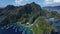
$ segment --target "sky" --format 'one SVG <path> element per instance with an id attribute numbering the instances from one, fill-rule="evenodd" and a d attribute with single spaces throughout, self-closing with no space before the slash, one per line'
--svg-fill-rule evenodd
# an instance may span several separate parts
<path id="1" fill-rule="evenodd" d="M 8 5 L 12 5 L 19 6 L 23 5 L 34 2 L 38 4 L 43 7 L 46 6 L 53 6 L 60 5 L 60 0 L 0 0 L 0 7 L 4 7 Z"/>

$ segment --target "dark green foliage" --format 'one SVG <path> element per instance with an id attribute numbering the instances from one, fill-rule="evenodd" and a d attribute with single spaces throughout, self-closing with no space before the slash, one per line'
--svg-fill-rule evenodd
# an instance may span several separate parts
<path id="1" fill-rule="evenodd" d="M 7 7 L 0 9 L 0 16 L 2 16 L 4 17 L 0 19 L 0 25 L 5 25 L 9 23 L 15 23 L 20 22 L 18 23 L 26 24 L 28 22 L 30 25 L 31 23 L 34 24 L 32 27 L 33 31 L 37 34 L 40 34 L 41 32 L 40 31 L 44 32 L 43 33 L 48 32 L 49 33 L 51 29 L 51 28 L 52 27 L 47 25 L 45 20 L 46 18 L 56 17 L 60 18 L 60 14 L 57 14 L 57 12 L 49 12 L 45 10 L 41 10 L 43 9 L 37 4 L 33 2 L 34 3 L 23 5 L 25 6 L 20 6 L 16 7 L 18 6 L 8 5 Z M 35 26 L 34 22 L 35 24 L 35 21 L 38 25 L 38 27 Z M 40 19 L 40 17 L 41 17 L 41 18 Z M 45 18 L 45 19 L 44 19 L 44 18 Z"/>
<path id="2" fill-rule="evenodd" d="M 52 11 L 51 13 L 51 17 L 54 17 L 58 15 L 59 14 L 55 11 Z"/>
<path id="3" fill-rule="evenodd" d="M 15 23 L 19 21 L 20 23 L 22 20 L 23 23 L 30 22 L 29 20 L 30 20 L 32 16 L 33 18 L 32 20 L 36 20 L 34 18 L 38 18 L 36 16 L 39 15 L 40 17 L 39 13 L 40 15 L 40 11 L 42 11 L 41 7 L 35 3 L 33 2 L 34 3 L 23 5 L 25 6 L 21 6 L 17 7 L 12 5 L 8 5 L 7 7 L 3 8 L 3 10 L 1 14 L 4 14 L 1 16 L 7 16 L 3 18 L 5 19 L 1 20 L 1 24 L 2 22 L 5 23 L 3 22 Z M 1 10 L 0 9 L 0 11 L 1 11 Z M 36 14 L 37 14 L 38 15 L 36 15 Z M 6 21 L 5 22 L 5 20 L 6 20 Z M 33 21 L 31 21 L 31 22 L 32 22 Z"/>
<path id="4" fill-rule="evenodd" d="M 35 33 L 35 34 L 43 34 L 44 33 L 44 34 L 49 34 L 52 29 L 52 27 L 51 26 L 47 26 L 47 24 L 46 21 L 44 20 L 44 18 L 41 17 L 38 17 L 35 21 L 34 23 L 37 23 L 33 25 L 32 28 Z M 38 24 L 36 25 L 36 24 Z M 38 26 L 37 25 L 38 25 Z"/>
<path id="5" fill-rule="evenodd" d="M 33 23 L 39 16 L 45 16 L 46 18 L 47 14 L 49 14 L 48 16 L 50 17 L 55 17 L 57 14 L 56 12 L 50 12 L 50 13 L 47 12 L 46 10 L 42 10 L 40 6 L 34 2 L 30 4 L 27 4 L 23 6 L 19 6 L 17 7 L 18 6 L 8 5 L 7 7 L 0 9 L 0 16 L 4 16 L 0 22 L 0 23 L 5 23 L 5 22 L 8 22 L 8 23 L 16 23 L 17 22 L 27 23 L 28 21 L 29 23 Z M 50 16 L 50 15 L 52 15 Z M 3 19 L 4 18 L 4 19 Z"/>

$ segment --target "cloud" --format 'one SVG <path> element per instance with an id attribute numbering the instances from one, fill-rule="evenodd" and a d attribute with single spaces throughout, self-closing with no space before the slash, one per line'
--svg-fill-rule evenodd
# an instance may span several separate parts
<path id="1" fill-rule="evenodd" d="M 60 0 L 54 0 L 54 2 L 59 3 L 60 3 Z"/>
<path id="2" fill-rule="evenodd" d="M 48 4 L 52 4 L 53 2 L 53 0 L 45 0 L 45 3 Z"/>
<path id="3" fill-rule="evenodd" d="M 15 4 L 17 5 L 21 5 L 25 4 L 28 0 L 15 0 Z"/>
<path id="4" fill-rule="evenodd" d="M 44 0 L 45 4 L 49 4 L 60 3 L 60 0 L 45 0 L 45 2 Z"/>

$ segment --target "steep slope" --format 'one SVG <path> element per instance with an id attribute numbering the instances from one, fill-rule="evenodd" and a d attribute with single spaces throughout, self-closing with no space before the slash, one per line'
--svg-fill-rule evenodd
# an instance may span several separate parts
<path id="1" fill-rule="evenodd" d="M 19 6 L 19 7 L 11 5 L 6 6 L 8 7 L 3 8 L 3 10 L 0 10 L 1 14 L 0 15 L 4 18 L 0 18 L 2 19 L 0 22 L 3 23 L 9 23 L 22 22 L 23 23 L 32 22 L 30 23 L 34 22 L 35 19 L 39 16 L 40 16 L 40 13 L 42 10 L 40 6 L 34 2 L 33 3 L 24 5 L 25 6 Z M 29 19 L 30 19 L 30 20 L 29 21 Z"/>
<path id="2" fill-rule="evenodd" d="M 2 11 L 0 8 L 0 24 L 1 26 L 5 25 L 9 23 L 15 23 L 20 22 L 18 23 L 20 26 L 20 23 L 26 25 L 26 23 L 29 23 L 30 26 L 31 22 L 33 26 L 32 27 L 33 32 L 37 34 L 44 33 L 42 34 L 46 34 L 47 32 L 47 34 L 51 32 L 50 31 L 52 27 L 50 25 L 48 26 L 46 21 L 45 20 L 45 19 L 57 17 L 59 16 L 60 19 L 60 13 L 58 16 L 58 13 L 54 12 L 49 12 L 45 10 L 44 10 L 39 6 L 41 5 L 39 5 L 34 2 L 33 3 L 27 4 L 23 6 L 18 6 L 8 5 L 7 7 L 3 8 L 2 7 Z M 36 26 L 36 24 L 37 24 L 37 25 Z M 41 32 L 40 33 L 40 31 L 41 31 Z"/>

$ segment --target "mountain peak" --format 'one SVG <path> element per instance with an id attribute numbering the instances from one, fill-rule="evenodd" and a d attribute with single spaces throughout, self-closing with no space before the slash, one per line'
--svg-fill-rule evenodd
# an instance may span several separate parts
<path id="1" fill-rule="evenodd" d="M 5 8 L 9 10 L 10 9 L 14 9 L 16 7 L 12 5 L 7 5 Z"/>
<path id="2" fill-rule="evenodd" d="M 30 3 L 33 4 L 37 4 L 34 2 Z"/>

